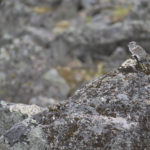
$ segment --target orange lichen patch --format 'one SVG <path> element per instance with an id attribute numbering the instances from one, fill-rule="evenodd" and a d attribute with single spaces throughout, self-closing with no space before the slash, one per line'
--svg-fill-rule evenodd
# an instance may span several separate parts
<path id="1" fill-rule="evenodd" d="M 45 6 L 37 6 L 33 8 L 31 8 L 32 11 L 36 13 L 43 14 L 53 10 L 53 8 Z"/>
<path id="2" fill-rule="evenodd" d="M 90 80 L 91 76 L 93 75 L 91 75 L 92 73 L 91 72 L 87 72 L 87 70 L 83 69 L 76 68 L 76 70 L 74 67 L 74 69 L 67 67 L 58 67 L 57 69 L 62 77 L 65 79 L 70 86 L 72 90 L 75 90 L 77 86 L 79 86 L 81 83 L 85 81 Z"/>
<path id="3" fill-rule="evenodd" d="M 92 17 L 91 16 L 87 16 L 85 20 L 85 23 L 90 23 L 92 19 Z"/>
<path id="4" fill-rule="evenodd" d="M 113 23 L 124 20 L 127 15 L 128 17 L 128 15 L 130 12 L 132 8 L 132 5 L 127 5 L 129 6 L 123 7 L 118 5 L 114 10 L 112 17 L 112 21 Z"/>
<path id="5" fill-rule="evenodd" d="M 96 64 L 97 70 L 95 74 L 95 77 L 103 75 L 105 72 L 105 67 L 104 63 L 99 62 Z"/>
<path id="6" fill-rule="evenodd" d="M 82 68 L 83 66 L 84 65 L 80 62 L 82 61 L 80 61 L 76 59 L 72 61 L 67 64 L 68 67 L 73 68 Z"/>
<path id="7" fill-rule="evenodd" d="M 54 29 L 52 30 L 56 33 L 60 33 L 64 31 L 70 27 L 68 26 L 70 26 L 68 21 L 67 20 L 63 20 L 61 21 L 60 21 L 56 23 Z"/>
<path id="8" fill-rule="evenodd" d="M 104 65 L 102 63 L 98 63 L 96 67 L 98 68 L 95 70 L 89 69 L 83 66 L 83 65 L 82 63 L 82 67 L 80 63 L 76 63 L 80 66 L 76 67 L 74 66 L 75 64 L 72 66 L 73 65 L 62 67 L 58 67 L 56 68 L 59 73 L 67 82 L 71 88 L 72 90 L 70 91 L 74 91 L 77 87 L 83 83 L 88 81 L 92 79 L 97 76 L 99 76 L 103 74 L 104 74 Z"/>
<path id="9" fill-rule="evenodd" d="M 11 79 L 15 79 L 17 77 L 16 74 L 12 73 L 11 72 L 10 77 Z"/>
<path id="10" fill-rule="evenodd" d="M 29 81 L 28 81 L 24 84 L 29 87 L 30 87 L 32 83 Z"/>

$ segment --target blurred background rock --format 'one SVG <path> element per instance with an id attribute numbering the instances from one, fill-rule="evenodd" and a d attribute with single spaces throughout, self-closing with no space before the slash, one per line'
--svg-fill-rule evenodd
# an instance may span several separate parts
<path id="1" fill-rule="evenodd" d="M 128 56 L 127 42 L 134 40 L 138 42 L 148 51 L 150 46 L 150 0 L 64 0 L 47 0 L 43 1 L 37 0 L 28 0 L 24 1 L 16 0 L 1 0 L 0 3 L 0 83 L 0 98 L 8 101 L 35 104 L 42 106 L 45 106 L 52 103 L 56 103 L 61 100 L 65 100 L 69 96 L 84 83 L 97 76 L 99 76 L 118 67 Z"/>

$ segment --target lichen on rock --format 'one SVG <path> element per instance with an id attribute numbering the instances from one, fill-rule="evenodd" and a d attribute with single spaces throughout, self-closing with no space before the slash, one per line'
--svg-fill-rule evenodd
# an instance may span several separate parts
<path id="1" fill-rule="evenodd" d="M 149 128 L 150 121 L 149 117 L 150 111 L 150 76 L 147 74 L 137 69 L 137 62 L 131 59 L 129 59 L 118 69 L 95 79 L 76 91 L 71 98 L 58 104 L 49 105 L 48 110 L 44 110 L 39 113 L 35 113 L 24 120 L 21 120 L 15 124 L 9 129 L 3 129 L 2 135 L 0 139 L 0 145 L 5 150 L 10 148 L 15 149 L 23 148 L 26 149 L 30 148 L 35 149 L 60 149 L 64 150 L 69 149 L 84 149 L 88 150 L 95 149 L 112 149 L 123 150 L 143 149 L 146 147 L 150 147 L 149 140 L 149 136 L 150 132 Z M 1 107 L 6 108 L 6 104 L 1 103 Z M 7 109 L 11 110 L 12 106 L 7 105 Z M 18 107 L 24 107 L 21 105 L 15 105 Z M 45 145 L 42 141 L 44 141 Z"/>
<path id="2" fill-rule="evenodd" d="M 55 106 L 55 111 L 51 108 L 44 114 L 45 118 L 40 121 L 45 126 L 44 131 L 48 135 L 48 139 L 51 148 L 56 149 L 75 149 L 112 149 L 123 150 L 143 149 L 150 146 L 148 137 L 150 133 L 149 126 L 150 121 L 148 117 L 150 108 L 149 102 L 150 100 L 150 76 L 144 72 L 137 68 L 137 62 L 131 59 L 122 64 L 122 68 L 109 73 L 101 77 L 99 77 L 85 85 L 84 87 L 76 91 L 75 93 L 69 100 L 62 103 L 58 106 Z M 143 138 L 145 139 L 143 142 Z"/>

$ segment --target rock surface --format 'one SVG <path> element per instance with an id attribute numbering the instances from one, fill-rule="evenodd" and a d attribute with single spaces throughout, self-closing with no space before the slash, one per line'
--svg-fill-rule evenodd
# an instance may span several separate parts
<path id="1" fill-rule="evenodd" d="M 74 95 L 68 100 L 60 102 L 68 97 L 72 91 L 71 87 L 74 89 L 82 83 L 90 79 L 95 75 L 88 75 L 93 71 L 98 72 L 96 64 L 100 64 L 100 69 L 105 64 L 105 71 L 100 71 L 100 74 L 118 67 L 127 57 L 127 43 L 132 40 L 139 42 L 148 52 L 150 45 L 150 20 L 150 5 L 149 0 L 75 0 L 47 0 L 43 1 L 39 0 L 28 0 L 24 1 L 16 0 L 0 0 L 0 94 L 0 98 L 9 101 L 36 104 L 42 106 L 18 104 L 0 101 L 0 149 L 5 150 L 43 150 L 56 149 L 67 150 L 71 149 L 118 150 L 149 150 L 150 145 L 149 141 L 150 137 L 150 66 L 146 66 L 146 70 L 133 59 L 127 60 L 119 69 L 97 78 L 76 91 Z M 43 107 L 49 105 L 48 109 Z"/>
<path id="2" fill-rule="evenodd" d="M 149 150 L 150 145 L 149 141 L 150 129 L 150 121 L 149 117 L 150 113 L 150 72 L 147 74 L 138 68 L 136 60 L 132 59 L 133 60 L 127 60 L 119 69 L 97 78 L 90 82 L 80 89 L 76 91 L 74 95 L 68 100 L 55 105 L 50 105 L 47 110 L 37 111 L 24 120 L 20 119 L 20 122 L 13 123 L 11 128 L 3 128 L 2 136 L 0 138 L 0 145 L 4 150 L 11 149 L 39 149 L 43 150 L 48 149 L 53 149 L 64 150 L 69 149 L 104 150 L 144 150 Z M 1 111 L 5 114 L 6 122 L 8 122 L 7 118 L 10 112 L 10 106 L 8 104 L 6 112 L 4 101 L 0 103 Z M 23 109 L 14 109 L 18 111 Z M 18 106 L 22 108 L 22 105 Z"/>
<path id="3" fill-rule="evenodd" d="M 38 149 L 43 150 L 47 150 L 49 149 L 49 145 L 47 143 L 46 138 L 41 126 L 37 122 L 32 116 L 45 110 L 47 109 L 41 108 L 35 105 L 31 105 L 17 104 L 7 103 L 3 101 L 1 101 L 0 104 L 0 114 L 1 112 L 0 121 L 0 149 L 3 150 L 8 150 L 12 149 L 19 150 L 29 150 L 27 149 L 36 150 Z"/>
<path id="4" fill-rule="evenodd" d="M 75 60 L 80 61 L 83 67 L 89 68 L 89 72 L 92 70 L 98 70 L 97 63 L 105 64 L 104 72 L 112 70 L 120 65 L 127 57 L 127 48 L 126 46 L 129 41 L 134 40 L 140 43 L 148 52 L 150 46 L 149 42 L 150 24 L 150 19 L 149 15 L 150 5 L 149 0 L 78 0 L 71 1 L 69 0 L 47 0 L 43 1 L 37 0 L 28 0 L 24 1 L 16 0 L 1 0 L 0 11 L 0 73 L 0 94 L 1 98 L 10 101 L 28 103 L 34 98 L 38 100 L 38 97 L 45 97 L 48 99 L 65 100 L 79 85 L 75 84 L 73 89 L 68 85 L 72 84 L 72 80 L 68 80 L 69 83 L 65 83 L 66 88 L 62 88 L 62 82 L 59 87 L 51 85 L 54 84 L 42 78 L 50 70 L 56 69 L 59 66 L 67 66 Z M 115 51 L 119 48 L 123 50 L 123 55 L 116 55 L 114 58 Z M 79 75 L 83 76 L 84 68 Z M 67 78 L 70 77 L 70 74 L 66 74 Z M 80 84 L 86 82 L 84 79 Z M 56 93 L 57 90 L 61 91 Z"/>

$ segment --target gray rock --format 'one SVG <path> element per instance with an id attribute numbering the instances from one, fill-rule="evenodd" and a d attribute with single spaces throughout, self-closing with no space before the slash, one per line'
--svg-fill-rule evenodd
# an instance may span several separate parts
<path id="1" fill-rule="evenodd" d="M 12 104 L 1 101 L 0 106 L 1 115 L 0 120 L 0 149 L 7 150 L 21 150 L 19 149 L 25 150 L 29 149 L 34 150 L 40 149 L 41 150 L 48 150 L 49 148 L 48 144 L 46 143 L 46 139 L 43 132 L 42 128 L 34 118 L 33 120 L 33 115 L 35 115 L 45 110 L 47 110 L 34 105 L 30 105 L 32 106 L 20 104 Z"/>
<path id="2" fill-rule="evenodd" d="M 56 87 L 52 86 L 42 78 L 45 72 L 47 72 L 58 65 L 65 65 L 74 59 L 78 59 L 87 66 L 95 69 L 94 62 L 103 61 L 106 65 L 106 70 L 108 71 L 112 68 L 116 68 L 124 58 L 116 55 L 114 51 L 119 47 L 124 48 L 123 52 L 127 51 L 127 43 L 132 40 L 139 41 L 142 46 L 148 51 L 150 46 L 149 42 L 150 36 L 149 37 L 150 29 L 150 18 L 149 14 L 150 6 L 149 0 L 127 0 L 123 2 L 119 0 L 104 1 L 92 0 L 76 0 L 72 1 L 68 0 L 47 0 L 43 1 L 31 0 L 22 1 L 18 0 L 9 0 L 3 1 L 4 4 L 0 6 L 0 54 L 0 72 L 2 73 L 0 76 L 0 93 L 1 99 L 6 99 L 9 101 L 28 103 L 34 96 L 37 100 L 39 96 L 56 99 L 65 99 L 70 93 L 68 95 L 68 88 L 62 90 L 62 86 L 57 88 L 62 92 L 58 92 Z M 65 19 L 68 24 L 67 31 L 60 34 L 54 32 L 54 29 L 57 23 Z M 103 58 L 108 57 L 108 60 Z"/>
<path id="3" fill-rule="evenodd" d="M 52 16 L 54 20 L 70 19 L 71 19 L 77 16 L 78 14 L 78 10 L 79 0 L 69 1 L 71 0 L 62 0 L 61 4 L 59 6 L 53 14 Z"/>
<path id="4" fill-rule="evenodd" d="M 127 58 L 127 53 L 124 48 L 120 47 L 118 47 L 112 54 L 110 57 L 106 57 L 105 62 L 105 71 L 108 72 L 110 71 L 108 70 L 113 70 L 117 68 L 122 64 L 123 60 L 125 61 Z"/>
<path id="5" fill-rule="evenodd" d="M 63 150 L 70 149 L 77 150 L 75 149 L 98 150 L 106 150 L 104 149 L 118 150 L 149 149 L 150 145 L 149 141 L 150 129 L 150 121 L 149 117 L 150 109 L 150 85 L 149 81 L 150 79 L 149 74 L 147 74 L 138 67 L 138 63 L 134 59 L 126 61 L 126 65 L 122 64 L 121 69 L 116 70 L 105 75 L 97 78 L 90 82 L 80 89 L 76 91 L 74 95 L 69 99 L 58 104 L 50 105 L 49 108 L 41 111 L 33 111 L 30 109 L 24 112 L 21 105 L 18 105 L 19 109 L 13 108 L 19 113 L 18 109 L 27 114 L 34 114 L 32 115 L 28 115 L 29 117 L 15 124 L 4 132 L 0 138 L 0 146 L 4 150 L 13 149 L 17 150 L 21 149 L 25 150 L 30 149 L 39 149 L 43 150 L 52 149 L 59 149 Z M 5 112 L 5 105 L 9 111 L 11 106 L 10 106 L 3 102 L 2 101 L 1 106 Z M 134 68 L 132 71 L 127 68 Z M 23 107 L 29 107 L 28 105 Z M 6 115 L 9 115 L 6 111 Z"/>
<path id="6" fill-rule="evenodd" d="M 71 29 L 64 33 L 58 36 L 52 44 L 52 51 L 56 60 L 61 63 L 68 55 L 69 54 L 74 57 L 81 59 L 81 61 L 85 62 L 85 61 L 89 55 L 93 58 L 97 59 L 97 57 L 102 55 L 107 56 L 111 55 L 115 48 L 117 48 L 119 43 L 121 42 L 122 47 L 124 47 L 124 44 L 127 43 L 128 39 L 134 39 L 135 34 L 138 38 L 138 40 L 147 39 L 149 39 L 149 32 L 150 32 L 149 28 L 150 22 L 148 21 L 142 22 L 144 21 L 133 21 L 129 22 L 122 22 L 107 26 L 106 24 L 103 28 L 103 26 L 100 26 L 100 24 L 92 22 L 83 27 L 77 29 Z M 140 37 L 138 36 L 140 33 L 142 29 L 144 32 Z M 61 54 L 63 55 L 58 55 L 56 54 L 57 52 Z"/>
<path id="7" fill-rule="evenodd" d="M 45 113 L 45 117 L 42 122 L 45 127 L 46 132 L 45 133 L 49 135 L 50 148 L 55 149 L 85 149 L 89 150 L 93 149 L 95 150 L 99 149 L 103 150 L 107 149 L 118 150 L 122 150 L 144 149 L 144 148 L 149 149 L 150 146 L 149 139 L 150 130 L 149 129 L 150 119 L 147 117 L 150 112 L 150 107 L 149 103 L 150 95 L 150 82 L 149 84 L 150 76 L 142 72 L 133 72 L 127 71 L 127 72 L 116 70 L 94 80 L 85 85 L 82 89 L 77 90 L 73 96 L 67 101 L 61 104 L 50 109 L 49 113 Z M 134 63 L 131 65 L 135 65 Z"/>
<path id="8" fill-rule="evenodd" d="M 81 0 L 81 5 L 82 3 L 83 8 L 89 8 L 93 5 L 99 2 L 97 1 L 99 0 Z"/>
<path id="9" fill-rule="evenodd" d="M 9 106 L 11 104 L 6 103 L 3 101 L 1 101 L 0 104 L 0 115 L 1 113 L 0 118 L 0 136 L 1 136 L 3 132 L 4 134 L 4 131 L 9 129 L 10 128 L 16 123 L 24 119 L 25 118 L 27 118 L 27 116 L 18 112 L 14 111 L 12 111 L 14 112 L 10 111 Z"/>
<path id="10" fill-rule="evenodd" d="M 0 101 L 0 115 L 1 113 L 0 118 L 0 135 L 6 130 L 10 129 L 10 127 L 11 127 L 15 124 L 23 120 L 28 117 L 30 117 L 45 110 L 44 108 L 41 108 L 35 105 L 31 105 L 19 104 L 8 103 L 4 101 Z"/>
<path id="11" fill-rule="evenodd" d="M 6 77 L 5 73 L 1 72 L 0 73 L 0 82 L 2 85 L 4 81 L 5 83 Z"/>
<path id="12" fill-rule="evenodd" d="M 9 43 L 7 43 L 0 48 L 0 82 L 1 82 L 0 87 L 0 94 L 2 99 L 7 99 L 10 101 L 15 100 L 15 102 L 19 102 L 21 99 L 23 103 L 28 103 L 31 98 L 36 96 L 41 95 L 45 97 L 50 97 L 56 99 L 65 99 L 70 91 L 70 88 L 63 78 L 59 75 L 54 74 L 53 79 L 50 75 L 51 81 L 43 79 L 44 74 L 50 70 L 51 69 L 54 62 L 51 55 L 51 53 L 46 47 L 43 51 L 42 45 L 43 47 L 43 42 L 36 44 L 36 40 L 28 34 L 22 36 L 9 40 Z M 56 92 L 58 90 L 61 92 Z M 45 38 L 48 36 L 44 36 Z M 49 41 L 45 41 L 46 43 Z M 54 76 L 56 75 L 56 79 Z M 48 89 L 50 90 L 45 90 Z M 22 98 L 19 97 L 21 96 Z"/>
<path id="13" fill-rule="evenodd" d="M 41 96 L 37 97 L 34 97 L 30 99 L 29 104 L 35 104 L 42 107 L 47 107 L 49 105 L 58 103 L 57 100 L 53 99 L 54 98 L 49 98 Z"/>
<path id="14" fill-rule="evenodd" d="M 56 91 L 59 92 L 60 97 L 62 98 L 66 98 L 66 95 L 68 95 L 70 91 L 70 88 L 66 81 L 61 77 L 56 69 L 52 69 L 50 70 L 43 75 L 43 79 L 44 79 L 49 82 L 50 86 L 51 84 L 53 89 L 52 90 L 56 88 Z M 51 93 L 53 93 L 52 91 Z M 50 90 L 51 92 L 51 89 Z"/>
<path id="15" fill-rule="evenodd" d="M 27 149 L 36 150 L 38 149 L 43 150 L 47 150 L 49 149 L 49 145 L 46 142 L 46 138 L 43 137 L 44 134 L 41 127 L 37 125 L 35 120 L 31 119 L 29 120 L 25 120 L 22 122 L 17 124 L 5 133 L 4 136 L 0 137 L 0 146 L 3 147 L 3 150 L 13 149 L 18 150 L 22 149 L 23 150 L 29 150 Z"/>

